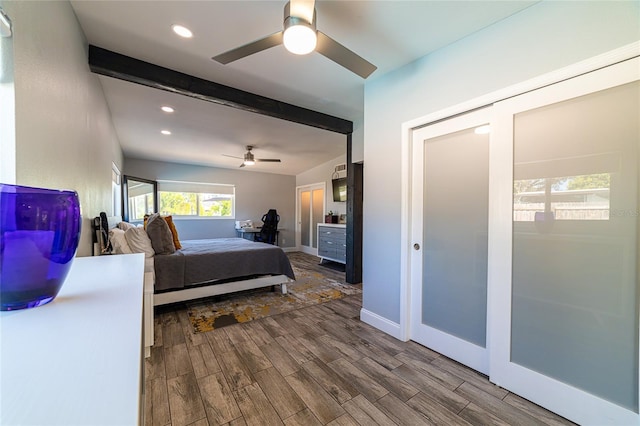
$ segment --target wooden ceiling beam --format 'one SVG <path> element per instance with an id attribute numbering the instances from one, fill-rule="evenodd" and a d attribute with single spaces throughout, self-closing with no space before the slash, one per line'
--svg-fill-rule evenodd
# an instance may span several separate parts
<path id="1" fill-rule="evenodd" d="M 95 46 L 89 45 L 89 65 L 92 72 L 126 81 L 199 99 L 210 102 L 318 128 L 342 134 L 350 134 L 353 130 L 353 122 L 343 119 L 237 89 L 216 83 L 166 68 L 130 57 Z"/>

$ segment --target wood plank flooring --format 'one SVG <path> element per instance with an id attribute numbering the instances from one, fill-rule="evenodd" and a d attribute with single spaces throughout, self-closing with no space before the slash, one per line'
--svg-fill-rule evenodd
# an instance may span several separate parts
<path id="1" fill-rule="evenodd" d="M 350 297 L 204 333 L 194 334 L 185 308 L 178 306 L 155 313 L 155 345 L 145 363 L 145 424 L 162 426 L 251 425 L 478 425 L 568 425 L 572 423 L 490 383 L 486 377 L 414 342 L 401 342 L 360 321 L 361 297 Z M 316 268 L 317 258 L 299 253 L 289 253 L 292 262 Z M 320 266 L 316 269 L 334 279 L 344 280 L 344 274 Z"/>

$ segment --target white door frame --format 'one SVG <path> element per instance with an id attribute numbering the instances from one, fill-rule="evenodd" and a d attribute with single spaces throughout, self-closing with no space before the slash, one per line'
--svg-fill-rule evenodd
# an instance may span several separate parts
<path id="1" fill-rule="evenodd" d="M 295 224 L 295 238 L 296 248 L 298 251 L 302 251 L 301 238 L 301 200 L 300 195 L 301 191 L 310 191 L 319 189 L 323 189 L 323 204 L 322 211 L 325 212 L 326 210 L 326 182 L 320 182 L 316 183 L 298 186 L 296 187 Z M 308 253 L 310 254 L 317 255 L 317 248 L 314 253 Z"/>

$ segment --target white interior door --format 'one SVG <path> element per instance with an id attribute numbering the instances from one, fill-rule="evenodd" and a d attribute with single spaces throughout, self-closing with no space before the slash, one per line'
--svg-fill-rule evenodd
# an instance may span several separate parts
<path id="1" fill-rule="evenodd" d="M 316 184 L 299 187 L 297 189 L 297 208 L 296 243 L 300 250 L 309 254 L 317 255 L 317 223 L 323 222 L 325 207 L 325 183 Z"/>
<path id="2" fill-rule="evenodd" d="M 486 108 L 414 131 L 412 139 L 411 230 L 413 249 L 410 256 L 411 272 L 411 301 L 410 338 L 487 375 L 489 363 L 487 348 L 487 242 L 489 179 L 489 139 L 488 128 L 490 108 Z"/>
<path id="3" fill-rule="evenodd" d="M 491 176 L 491 207 L 489 255 L 490 380 L 580 424 L 640 424 L 638 413 L 639 375 L 638 361 L 639 319 L 638 315 L 640 200 L 638 179 L 640 175 L 640 61 L 636 58 L 495 104 L 492 125 Z"/>

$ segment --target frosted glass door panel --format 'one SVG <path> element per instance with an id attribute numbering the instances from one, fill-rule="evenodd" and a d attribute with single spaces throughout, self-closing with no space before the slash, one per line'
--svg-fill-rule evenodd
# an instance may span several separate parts
<path id="1" fill-rule="evenodd" d="M 311 240 L 312 236 L 311 227 L 311 191 L 301 191 L 300 195 L 301 201 L 301 216 L 300 220 L 301 238 L 301 246 L 311 246 Z"/>
<path id="2" fill-rule="evenodd" d="M 638 412 L 638 223 L 639 219 L 638 176 L 640 129 L 640 86 L 635 82 L 518 114 L 514 118 L 513 265 L 512 274 L 511 361 L 634 411 Z"/>
<path id="3" fill-rule="evenodd" d="M 487 255 L 489 140 L 489 133 L 477 134 L 473 128 L 426 140 L 424 147 L 423 264 L 422 319 L 424 324 L 482 347 L 486 347 Z"/>
<path id="4" fill-rule="evenodd" d="M 317 249 L 317 224 L 323 222 L 324 214 L 324 190 L 320 189 L 312 190 L 312 208 L 313 212 L 312 219 L 312 247 Z"/>

